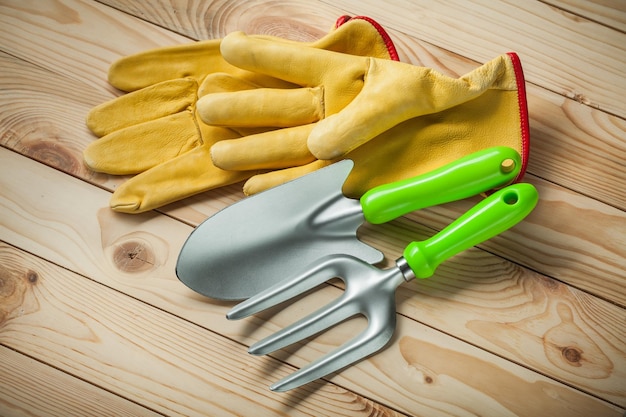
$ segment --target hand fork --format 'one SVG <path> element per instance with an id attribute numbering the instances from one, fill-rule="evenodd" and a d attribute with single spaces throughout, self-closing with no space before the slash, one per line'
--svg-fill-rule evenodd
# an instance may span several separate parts
<path id="1" fill-rule="evenodd" d="M 306 317 L 251 346 L 248 353 L 258 355 L 267 354 L 319 333 L 355 315 L 362 314 L 369 321 L 366 330 L 341 346 L 272 385 L 270 389 L 274 391 L 287 391 L 337 371 L 383 348 L 391 338 L 396 325 L 395 290 L 399 285 L 414 278 L 429 278 L 441 262 L 508 229 L 518 223 L 532 211 L 538 200 L 537 190 L 531 185 L 521 183 L 506 187 L 488 197 L 476 205 L 436 235 L 424 241 L 410 243 L 396 262 L 396 266 L 382 270 L 350 255 L 332 255 L 321 258 L 316 265 L 275 285 L 234 307 L 227 315 L 227 319 L 240 319 L 264 310 L 292 298 L 321 284 L 334 277 L 342 279 L 345 284 L 345 290 L 341 297 Z"/>

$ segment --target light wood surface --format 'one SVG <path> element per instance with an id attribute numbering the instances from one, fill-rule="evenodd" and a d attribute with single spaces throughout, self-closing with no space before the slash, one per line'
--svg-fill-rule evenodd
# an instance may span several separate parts
<path id="1" fill-rule="evenodd" d="M 158 415 L 169 416 L 372 416 L 623 416 L 626 411 L 626 6 L 620 1 L 487 1 L 259 0 L 153 1 L 0 0 L 0 416 Z M 310 310 L 336 297 L 341 290 L 330 285 L 287 308 L 231 323 L 223 317 L 232 305 L 198 296 L 178 281 L 174 271 L 177 255 L 194 225 L 243 197 L 240 184 L 217 189 L 147 214 L 133 215 L 114 213 L 107 207 L 112 190 L 126 179 L 91 172 L 82 163 L 82 151 L 94 138 L 83 122 L 88 109 L 121 94 L 107 83 L 106 74 L 112 60 L 144 49 L 220 37 L 236 29 L 300 40 L 318 39 L 343 14 L 372 16 L 390 32 L 404 62 L 435 67 L 450 75 L 459 75 L 506 51 L 519 52 L 527 81 L 531 131 L 531 158 L 526 179 L 540 190 L 540 204 L 527 220 L 500 236 L 443 264 L 432 279 L 404 284 L 397 293 L 398 327 L 390 344 L 383 351 L 340 372 L 285 394 L 269 392 L 268 385 L 335 347 L 364 325 L 356 319 L 306 342 L 261 358 L 246 354 L 248 346 L 291 322 L 296 311 Z M 407 241 L 429 237 L 477 201 L 470 199 L 416 212 L 384 225 L 363 227 L 360 238 L 384 251 L 387 264 L 400 255 Z"/>

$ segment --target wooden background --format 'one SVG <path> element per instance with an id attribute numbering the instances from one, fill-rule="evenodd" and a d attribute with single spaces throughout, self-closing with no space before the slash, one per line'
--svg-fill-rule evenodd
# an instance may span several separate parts
<path id="1" fill-rule="evenodd" d="M 0 0 L 0 409 L 0 415 L 278 416 L 624 416 L 626 400 L 626 5 L 622 0 L 564 0 L 526 1 L 456 0 L 257 0 L 155 1 Z M 398 329 L 386 350 L 337 374 L 285 394 L 271 393 L 266 386 L 342 342 L 346 332 L 334 331 L 266 358 L 247 355 L 247 346 L 290 322 L 289 311 L 231 323 L 223 317 L 232 304 L 204 299 L 179 283 L 173 270 L 179 249 L 196 224 L 242 197 L 240 185 L 225 187 L 144 215 L 117 214 L 107 209 L 110 192 L 125 179 L 90 172 L 82 163 L 82 150 L 94 139 L 83 123 L 89 109 L 120 94 L 106 83 L 106 71 L 114 59 L 149 48 L 219 37 L 236 30 L 311 41 L 323 35 L 341 14 L 373 16 L 389 30 L 405 62 L 435 67 L 448 74 L 459 75 L 504 52 L 518 51 L 527 77 L 532 143 L 527 181 L 537 186 L 542 199 L 529 219 L 497 238 L 442 265 L 433 279 L 406 284 L 398 293 Z M 414 213 L 384 226 L 364 228 L 363 239 L 384 250 L 388 260 L 397 258 L 408 240 L 427 238 L 474 203 L 465 201 Z M 324 303 L 341 291 L 331 286 L 299 303 L 303 309 Z"/>

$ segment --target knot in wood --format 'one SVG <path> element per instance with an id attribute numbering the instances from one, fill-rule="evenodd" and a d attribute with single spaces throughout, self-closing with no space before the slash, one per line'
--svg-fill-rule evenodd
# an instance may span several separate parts
<path id="1" fill-rule="evenodd" d="M 145 271 L 151 269 L 154 265 L 155 261 L 155 257 L 152 250 L 143 242 L 136 240 L 128 241 L 117 245 L 114 251 L 113 258 L 114 265 L 121 271 L 135 273 Z"/>
<path id="2" fill-rule="evenodd" d="M 582 353 L 578 348 L 572 347 L 566 347 L 562 349 L 562 351 L 563 357 L 569 362 L 573 364 L 579 364 L 582 357 Z"/>
<path id="3" fill-rule="evenodd" d="M 27 279 L 29 283 L 33 284 L 37 283 L 38 279 L 39 278 L 37 273 L 33 271 L 28 271 L 28 273 L 26 275 Z"/>
<path id="4" fill-rule="evenodd" d="M 27 291 L 27 286 L 28 276 L 31 271 L 25 275 L 23 275 L 15 271 L 0 267 L 0 326 L 4 324 L 15 310 L 19 308 L 24 302 L 25 295 Z"/>
<path id="5" fill-rule="evenodd" d="M 64 171 L 76 174 L 80 171 L 82 164 L 78 159 L 59 143 L 50 141 L 40 141 L 27 144 L 24 153 L 39 161 L 43 162 L 51 166 L 64 169 Z"/>
<path id="6" fill-rule="evenodd" d="M 16 283 L 14 278 L 6 269 L 0 269 L 0 300 L 4 300 L 12 296 L 16 289 Z"/>

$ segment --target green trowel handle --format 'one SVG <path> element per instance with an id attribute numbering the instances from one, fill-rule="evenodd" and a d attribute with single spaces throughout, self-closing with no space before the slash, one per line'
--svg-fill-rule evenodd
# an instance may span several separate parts
<path id="1" fill-rule="evenodd" d="M 506 147 L 492 147 L 463 157 L 449 164 L 419 176 L 373 188 L 363 195 L 360 200 L 365 219 L 372 224 L 384 223 L 408 213 L 420 209 L 466 198 L 503 186 L 513 181 L 519 173 L 521 168 L 521 157 L 514 149 Z"/>
<path id="2" fill-rule="evenodd" d="M 425 278 L 430 277 L 441 262 L 510 228 L 526 217 L 534 208 L 538 200 L 537 190 L 532 185 L 525 183 L 519 183 L 507 187 L 496 192 L 476 205 L 440 232 L 431 238 L 421 242 L 412 242 L 405 250 L 403 256 L 417 278 Z"/>

